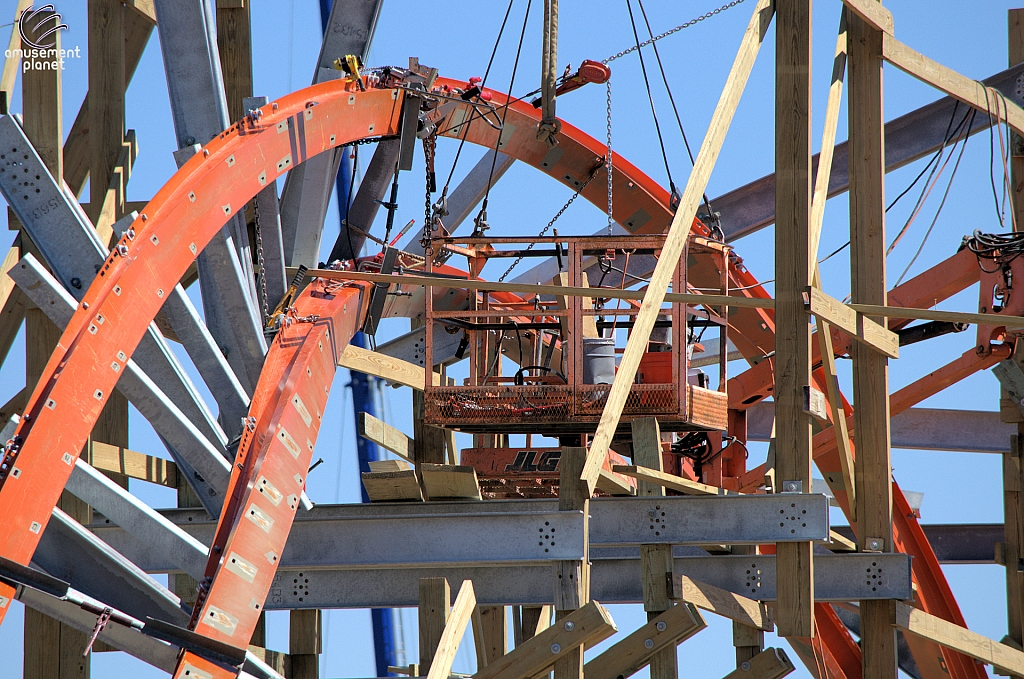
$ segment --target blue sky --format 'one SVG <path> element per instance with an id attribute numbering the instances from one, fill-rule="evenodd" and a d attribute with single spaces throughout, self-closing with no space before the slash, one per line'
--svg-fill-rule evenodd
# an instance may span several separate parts
<path id="1" fill-rule="evenodd" d="M 449 1 L 442 12 L 418 2 L 386 0 L 367 64 L 405 64 L 410 55 L 454 78 L 482 75 L 504 10 L 504 3 Z M 897 38 L 971 78 L 984 78 L 1007 67 L 1005 2 L 964 3 L 891 1 Z M 658 43 L 682 119 L 694 149 L 700 143 L 754 3 L 749 1 Z M 997 456 L 893 450 L 894 475 L 904 488 L 924 492 L 923 522 L 1002 522 L 1000 461 Z M 255 94 L 275 98 L 309 84 L 320 44 L 320 17 L 316 0 L 256 0 L 252 6 Z M 773 34 L 769 32 L 706 192 L 713 197 L 773 171 Z M 127 94 L 127 126 L 137 131 L 140 153 L 128 191 L 130 200 L 147 200 L 174 173 L 174 138 L 158 41 L 155 32 Z M 999 231 L 989 184 L 989 136 L 981 133 L 970 140 L 945 206 L 910 275 L 918 273 L 948 257 L 971 230 Z M 355 502 L 359 496 L 353 423 L 346 371 L 338 373 L 317 451 L 326 463 L 310 476 L 308 493 L 314 502 Z M 667 183 L 638 62 L 634 54 L 612 63 L 614 149 L 659 181 Z M 629 46 L 633 40 L 624 1 L 561 0 L 559 69 L 587 58 L 600 60 Z M 538 232 L 571 194 L 527 166 L 515 165 L 492 192 L 489 217 L 493 235 Z M 997 640 L 1005 634 L 1004 575 L 999 566 L 949 566 L 944 569 L 970 627 Z M 365 677 L 374 675 L 368 611 L 329 612 L 322 677 Z M 708 615 L 709 628 L 679 648 L 681 668 L 690 676 L 720 677 L 733 667 L 730 623 Z M 973 343 L 973 330 L 908 347 L 889 370 L 892 392 L 958 356 Z M 840 7 L 838 0 L 815 2 L 813 131 L 820 139 Z M 591 86 L 558 100 L 559 116 L 603 140 L 605 129 L 604 88 Z M 923 403 L 929 407 L 997 409 L 997 381 L 988 372 L 972 377 Z M 940 97 L 936 91 L 887 66 L 885 114 L 889 120 Z M 647 52 L 651 83 L 675 182 L 684 185 L 690 166 L 659 79 L 652 70 L 653 53 Z M 948 173 L 889 260 L 889 278 L 893 282 L 912 258 L 937 207 Z M 535 88 L 539 79 L 541 1 L 533 2 L 515 93 Z M 749 269 L 761 280 L 773 279 L 773 229 L 769 228 L 734 243 Z M 716 8 L 716 2 L 669 2 L 649 0 L 646 9 L 657 33 Z M 0 679 L 21 677 L 21 613 L 16 609 L 0 628 Z M 517 0 L 488 84 L 506 90 L 526 0 Z M 85 58 L 68 61 L 64 76 L 65 132 L 69 129 L 88 86 Z M 828 203 L 820 253 L 830 253 L 848 239 L 847 200 L 842 195 Z M 64 47 L 87 49 L 85 1 L 55 0 L 69 28 L 62 36 Z M 93 661 L 95 676 L 132 674 L 139 679 L 164 675 L 122 654 L 98 654 Z M 560 234 L 590 234 L 604 225 L 601 209 L 578 202 L 559 221 Z M 411 435 L 409 390 L 385 389 L 380 400 L 385 419 Z M 422 219 L 422 177 L 417 169 L 403 182 L 397 223 Z M 23 336 L 0 370 L 0 403 L 24 386 Z M 824 289 L 839 299 L 849 293 L 849 260 L 845 251 L 821 266 Z M 164 453 L 144 419 L 132 413 L 131 447 L 152 454 Z M 611 610 L 621 630 L 627 633 L 644 622 L 639 606 L 616 606 Z M 887 196 L 895 197 L 921 169 L 924 160 L 887 176 Z M 269 615 L 270 647 L 287 651 L 287 614 Z M 172 506 L 174 493 L 138 483 L 131 489 L 155 506 Z M 908 217 L 915 191 L 889 213 L 889 232 L 893 235 Z M 973 311 L 976 307 L 976 286 L 943 304 L 941 308 Z M 409 660 L 416 659 L 415 612 L 402 614 Z M 332 204 L 323 239 L 326 255 L 338 230 L 337 208 Z M 439 174 L 450 166 L 455 145 L 441 143 L 438 152 Z M 456 181 L 472 166 L 482 149 L 469 149 L 456 169 Z M 467 636 L 455 670 L 472 671 L 471 645 Z M 404 319 L 384 322 L 379 339 L 406 331 Z M 1 0 L 0 23 L 13 14 L 15 0 Z M 844 390 L 851 395 L 848 361 L 839 361 Z M 751 445 L 751 467 L 762 460 L 765 447 Z M 845 102 L 838 137 L 846 138 Z M 20 97 L 15 94 L 11 110 L 21 111 Z M 0 28 L 0 42 L 5 42 L 9 27 Z M 801 666 L 793 676 L 809 676 Z"/>

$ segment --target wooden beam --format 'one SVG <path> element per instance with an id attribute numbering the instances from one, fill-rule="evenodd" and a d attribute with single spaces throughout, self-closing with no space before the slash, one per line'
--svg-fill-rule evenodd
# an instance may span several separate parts
<path id="1" fill-rule="evenodd" d="M 104 195 L 104 199 L 96 214 L 94 225 L 99 239 L 109 247 L 113 244 L 116 239 L 112 228 L 114 223 L 128 213 L 126 200 L 127 184 L 131 176 L 134 164 L 138 154 L 138 146 L 134 130 L 128 130 L 122 143 L 120 152 L 111 174 L 110 183 Z"/>
<path id="2" fill-rule="evenodd" d="M 898 335 L 868 318 L 863 314 L 833 298 L 816 287 L 808 286 L 804 293 L 804 305 L 807 312 L 846 332 L 855 340 L 891 358 L 899 358 L 899 339 Z"/>
<path id="3" fill-rule="evenodd" d="M 1024 575 L 1021 571 L 1022 555 L 1024 548 L 1022 541 L 1022 531 L 1024 531 L 1024 516 L 1022 516 L 1022 470 L 1022 445 L 1023 440 L 1019 434 L 1011 437 L 1009 451 L 1003 454 L 1004 543 L 1004 561 L 1006 581 L 1007 615 L 1008 639 L 1021 646 L 1021 641 L 1024 636 Z"/>
<path id="4" fill-rule="evenodd" d="M 473 616 L 473 632 L 478 668 L 482 669 L 508 652 L 508 636 L 507 613 L 505 606 L 484 606 L 478 605 Z"/>
<path id="5" fill-rule="evenodd" d="M 614 465 L 611 470 L 616 473 L 635 478 L 646 484 L 655 485 L 690 495 L 735 495 L 739 493 L 714 486 L 708 485 L 654 469 L 635 465 Z"/>
<path id="6" fill-rule="evenodd" d="M 590 602 L 560 620 L 557 624 L 526 641 L 507 654 L 473 675 L 474 679 L 519 679 L 537 676 L 573 651 L 580 651 L 584 646 L 591 647 L 608 638 L 617 631 L 610 614 L 598 602 Z"/>
<path id="7" fill-rule="evenodd" d="M 893 17 L 890 11 L 882 6 L 881 3 L 875 0 L 843 0 L 845 6 L 852 11 L 863 21 L 870 25 L 876 30 L 892 35 L 894 32 L 894 22 Z"/>
<path id="8" fill-rule="evenodd" d="M 9 399 L 7 403 L 0 407 L 0 426 L 6 425 L 12 415 L 24 413 L 27 404 L 27 400 L 30 394 L 30 390 L 26 387 L 21 389 L 20 391 Z"/>
<path id="9" fill-rule="evenodd" d="M 998 642 L 903 603 L 895 602 L 895 627 L 905 632 L 934 642 L 964 654 L 986 664 L 990 664 L 1001 673 L 1019 676 L 1024 675 L 1024 653 L 1007 645 Z"/>
<path id="10" fill-rule="evenodd" d="M 641 544 L 641 574 L 644 609 L 647 613 L 649 623 L 666 611 L 670 611 L 674 605 L 668 594 L 666 584 L 673 571 L 673 553 L 671 544 Z M 646 654 L 643 647 L 630 642 L 634 635 L 630 636 L 601 655 L 608 660 L 610 667 L 624 667 L 623 676 L 628 676 L 642 667 L 638 662 L 642 659 L 651 664 L 650 679 L 678 679 L 678 662 L 675 644 L 666 640 L 660 651 Z M 653 473 L 664 475 L 661 434 L 657 419 L 653 417 L 632 419 L 631 424 L 633 460 L 637 465 L 647 465 Z M 662 497 L 666 496 L 665 487 L 658 483 L 644 479 L 638 486 L 638 494 L 644 497 Z M 691 625 L 684 623 L 682 627 L 696 627 L 697 620 L 689 615 L 679 611 Z M 646 628 L 641 628 L 641 633 L 646 633 Z"/>
<path id="11" fill-rule="evenodd" d="M 796 669 L 782 648 L 768 648 L 757 655 L 736 670 L 727 675 L 724 679 L 780 679 Z"/>
<path id="12" fill-rule="evenodd" d="M 555 562 L 553 566 L 556 621 L 556 628 L 565 625 L 563 621 L 571 616 L 573 611 L 582 607 L 589 601 L 590 577 L 589 550 L 589 537 L 584 537 L 584 557 L 580 560 L 570 560 Z M 559 464 L 559 511 L 582 511 L 584 519 L 584 535 L 589 536 L 589 505 L 591 490 L 579 481 L 587 456 L 586 447 L 562 446 Z M 569 650 L 554 663 L 554 679 L 583 679 L 584 665 L 583 646 Z"/>
<path id="13" fill-rule="evenodd" d="M 216 15 L 218 48 L 225 90 L 229 119 L 233 121 L 240 120 L 245 114 L 242 104 L 244 98 L 251 97 L 253 85 L 250 15 L 249 3 L 240 2 L 229 5 L 218 1 L 216 11 Z"/>
<path id="14" fill-rule="evenodd" d="M 419 583 L 419 664 L 421 668 L 427 668 L 431 666 L 449 618 L 449 607 L 451 600 L 450 586 L 446 578 L 420 578 Z"/>
<path id="15" fill-rule="evenodd" d="M 99 223 L 107 194 L 125 135 L 124 113 L 126 80 L 125 57 L 125 9 L 121 0 L 88 0 L 89 49 L 88 53 L 89 85 L 93 95 L 90 99 L 89 117 L 90 199 L 92 212 L 87 214 L 95 225 Z"/>
<path id="16" fill-rule="evenodd" d="M 803 391 L 811 384 L 811 333 L 801 297 L 811 281 L 813 269 L 810 247 L 811 183 L 811 73 L 811 0 L 780 0 L 776 3 L 775 192 L 776 233 L 775 246 L 776 297 L 775 318 L 775 416 L 777 441 L 785 443 L 775 448 L 776 483 L 781 487 L 792 481 L 801 483 L 802 491 L 811 492 L 811 421 L 803 407 Z M 777 543 L 778 579 L 777 625 L 780 636 L 811 637 L 814 629 L 812 543 Z"/>
<path id="17" fill-rule="evenodd" d="M 152 25 L 156 25 L 157 21 L 154 4 L 154 0 L 121 0 L 125 6 Z"/>
<path id="18" fill-rule="evenodd" d="M 423 493 L 416 473 L 413 469 L 406 471 L 378 472 L 362 473 L 361 479 L 368 498 L 372 502 L 413 501 L 423 501 Z"/>
<path id="19" fill-rule="evenodd" d="M 592 493 L 618 424 L 621 414 L 652 331 L 689 234 L 695 214 L 718 156 L 773 13 L 773 3 L 768 0 L 759 0 L 742 39 L 739 49 L 663 245 L 662 251 L 639 310 L 591 445 L 582 477 Z"/>
<path id="20" fill-rule="evenodd" d="M 884 45 L 892 38 L 854 15 L 849 17 L 849 117 L 851 280 L 851 297 L 855 304 L 886 304 L 885 164 L 882 72 Z M 857 528 L 857 542 L 862 550 L 870 548 L 893 553 L 892 501 L 887 357 L 856 341 L 852 348 L 857 456 L 855 473 Z M 894 627 L 895 601 L 860 601 L 863 674 L 867 677 L 895 676 L 897 671 L 897 647 Z M 879 325 L 886 326 L 885 318 L 876 318 Z"/>
<path id="21" fill-rule="evenodd" d="M 413 446 L 413 441 L 401 431 L 365 412 L 360 412 L 357 416 L 357 431 L 359 435 L 410 462 L 414 461 L 412 456 Z"/>
<path id="22" fill-rule="evenodd" d="M 97 441 L 91 440 L 89 444 L 90 465 L 102 471 L 118 474 L 131 478 L 176 489 L 179 479 L 178 468 L 173 461 L 130 450 L 126 448 Z"/>
<path id="23" fill-rule="evenodd" d="M 599 490 L 612 496 L 631 496 L 635 495 L 635 490 L 632 485 L 628 483 L 619 475 L 602 468 L 599 475 L 596 486 Z"/>
<path id="24" fill-rule="evenodd" d="M 993 88 L 988 88 L 979 82 L 962 75 L 923 55 L 897 40 L 892 35 L 881 33 L 881 51 L 885 60 L 912 76 L 929 84 L 971 107 L 1004 121 L 1019 134 L 1024 134 L 1024 110 Z"/>
<path id="25" fill-rule="evenodd" d="M 0 366 L 5 361 L 10 349 L 20 330 L 24 319 L 26 298 L 7 273 L 21 257 L 21 237 L 19 233 L 0 266 Z"/>
<path id="26" fill-rule="evenodd" d="M 655 659 L 670 654 L 675 659 L 677 645 L 695 635 L 707 626 L 699 611 L 686 604 L 670 606 L 666 611 L 654 615 L 647 623 L 585 664 L 585 676 L 589 679 L 620 679 L 631 676 L 649 664 L 651 665 L 651 678 L 655 677 L 656 666 Z M 673 679 L 679 675 L 672 674 Z"/>
<path id="27" fill-rule="evenodd" d="M 289 643 L 289 661 L 291 672 L 288 679 L 319 679 L 319 656 L 322 652 L 322 611 L 316 609 L 290 610 Z"/>
<path id="28" fill-rule="evenodd" d="M 89 176 L 91 159 L 89 143 L 90 115 L 90 96 L 88 91 L 64 143 L 64 158 L 65 162 L 64 179 L 75 195 L 80 196 L 84 189 Z M 130 83 L 153 30 L 153 23 L 136 11 L 128 11 L 124 17 L 124 33 L 125 87 Z M 128 211 L 141 208 L 133 207 L 129 204 Z"/>
<path id="29" fill-rule="evenodd" d="M 856 493 L 853 451 L 840 389 L 836 372 L 835 357 L 830 329 L 827 323 L 819 318 L 817 332 L 820 348 L 829 404 L 833 426 L 836 431 L 836 438 L 839 451 L 844 488 L 848 495 L 848 520 L 856 523 Z"/>
<path id="30" fill-rule="evenodd" d="M 379 353 L 349 344 L 345 348 L 338 362 L 339 366 L 371 375 L 392 382 L 413 388 L 415 390 L 422 391 L 425 383 L 425 372 L 423 368 L 414 364 Z M 440 383 L 440 377 L 432 372 L 435 387 Z"/>
<path id="31" fill-rule="evenodd" d="M 459 499 L 482 500 L 479 484 L 474 467 L 426 463 L 420 463 L 418 466 L 425 494 L 428 500 Z"/>
<path id="32" fill-rule="evenodd" d="M 6 54 L 11 54 L 12 56 L 5 56 L 5 60 L 0 78 L 0 90 L 7 93 L 9 105 L 19 70 L 20 58 L 13 56 L 21 46 L 21 40 L 18 28 L 18 21 L 23 11 L 32 5 L 32 0 L 18 0 L 14 12 L 12 29 Z"/>
<path id="33" fill-rule="evenodd" d="M 428 679 L 448 679 L 459 646 L 476 606 L 476 600 L 472 582 L 466 579 L 462 584 L 459 592 L 453 605 L 439 640 L 429 668 Z"/>
<path id="34" fill-rule="evenodd" d="M 763 604 L 726 590 L 694 580 L 684 575 L 673 575 L 671 579 L 672 598 L 690 603 L 700 608 L 743 624 L 764 631 L 774 631 L 774 626 L 767 607 Z"/>

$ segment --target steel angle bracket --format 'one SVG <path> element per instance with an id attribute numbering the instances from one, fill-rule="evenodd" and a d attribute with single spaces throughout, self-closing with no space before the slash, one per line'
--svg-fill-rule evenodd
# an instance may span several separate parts
<path id="1" fill-rule="evenodd" d="M 243 654 L 257 624 L 280 561 L 298 507 L 341 351 L 359 328 L 368 304 L 368 284 L 353 285 L 315 279 L 295 302 L 270 347 L 239 446 L 227 494 L 227 501 L 216 531 L 200 594 L 189 627 L 202 636 L 233 647 Z M 188 649 L 179 660 L 173 676 L 190 678 L 202 659 Z M 213 678 L 235 676 L 212 663 L 206 670 Z"/>
<path id="2" fill-rule="evenodd" d="M 189 161 L 160 190 L 104 262 L 69 323 L 32 394 L 22 420 L 0 466 L 0 556 L 27 565 L 80 452 L 126 362 L 171 291 L 227 218 L 292 166 L 330 148 L 373 135 L 397 133 L 402 98 L 389 90 L 349 91 L 347 83 L 337 81 L 296 92 L 263 109 L 262 118 L 248 117 L 219 135 Z M 8 609 L 14 590 L 6 585 L 0 587 L 0 622 Z"/>

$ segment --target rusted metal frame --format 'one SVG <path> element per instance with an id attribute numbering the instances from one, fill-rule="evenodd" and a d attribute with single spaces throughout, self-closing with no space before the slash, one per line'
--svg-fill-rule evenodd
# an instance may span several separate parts
<path id="1" fill-rule="evenodd" d="M 134 225 L 134 239 L 124 236 L 119 243 L 128 253 L 115 252 L 107 259 L 68 326 L 29 401 L 27 412 L 16 433 L 21 442 L 17 455 L 7 454 L 5 464 L 18 468 L 18 479 L 9 474 L 0 488 L 0 514 L 6 517 L 0 529 L 0 555 L 27 564 L 72 466 L 119 375 L 111 366 L 130 355 L 171 290 L 201 250 L 218 233 L 233 204 L 241 206 L 282 173 L 277 161 L 289 156 L 293 166 L 315 153 L 367 136 L 370 124 L 377 133 L 396 133 L 401 100 L 399 93 L 386 90 L 354 92 L 355 102 L 350 105 L 346 83 L 333 83 L 313 87 L 288 96 L 264 110 L 260 123 L 239 123 L 212 140 L 203 151 L 194 157 L 160 190 Z M 0 590 L 7 604 L 14 591 L 5 585 Z M 0 620 L 10 606 L 0 606 Z M 106 323 L 95 323 L 100 315 Z"/>
<path id="2" fill-rule="evenodd" d="M 229 487 L 227 504 L 218 525 L 206 571 L 206 582 L 212 583 L 200 596 L 190 627 L 203 635 L 245 649 L 256 626 L 275 575 L 296 512 L 325 408 L 338 358 L 360 326 L 368 306 L 370 285 L 360 284 L 348 285 L 319 280 L 308 286 L 296 302 L 294 317 L 316 318 L 312 321 L 294 321 L 282 328 L 271 346 L 249 415 L 252 424 L 243 434 Z M 199 661 L 187 652 L 178 663 L 174 676 L 183 676 L 187 665 Z M 227 678 L 235 675 L 222 669 L 213 676 Z"/>

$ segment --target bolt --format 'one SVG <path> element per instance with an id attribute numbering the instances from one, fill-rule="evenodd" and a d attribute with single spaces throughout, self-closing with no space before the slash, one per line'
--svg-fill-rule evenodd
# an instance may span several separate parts
<path id="1" fill-rule="evenodd" d="M 656 625 L 656 629 L 660 632 L 664 632 L 667 628 L 667 627 L 666 623 L 662 621 L 663 622 L 658 622 Z"/>
<path id="2" fill-rule="evenodd" d="M 649 511 L 648 513 L 650 517 L 654 517 L 656 516 L 656 512 L 654 511 Z"/>
<path id="3" fill-rule="evenodd" d="M 876 539 L 872 539 L 868 541 L 868 548 L 872 550 L 876 550 L 880 549 L 880 541 Z"/>
<path id="4" fill-rule="evenodd" d="M 75 288 L 76 289 L 81 289 L 82 285 L 80 278 L 76 277 L 73 277 L 70 281 L 71 286 Z"/>
<path id="5" fill-rule="evenodd" d="M 551 650 L 552 654 L 558 654 L 561 650 L 561 646 L 557 643 L 553 644 L 552 643 Z"/>
<path id="6" fill-rule="evenodd" d="M 654 643 L 652 639 L 645 639 L 644 644 L 645 648 L 650 649 L 654 648 Z"/>
<path id="7" fill-rule="evenodd" d="M 743 661 L 745 662 L 741 663 L 740 668 L 744 671 L 749 671 L 751 666 L 749 662 Z"/>
<path id="8" fill-rule="evenodd" d="M 565 630 L 570 632 L 574 630 L 574 623 L 571 621 L 566 621 L 564 624 L 564 628 Z"/>

